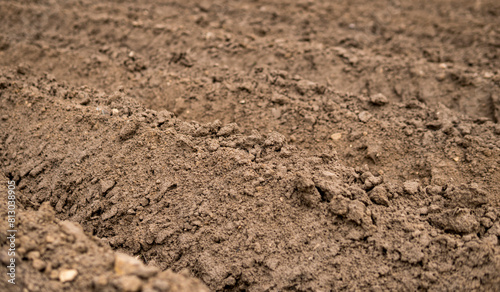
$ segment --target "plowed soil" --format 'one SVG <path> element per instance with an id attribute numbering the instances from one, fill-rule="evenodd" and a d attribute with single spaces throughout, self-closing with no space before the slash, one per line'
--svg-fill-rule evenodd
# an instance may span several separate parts
<path id="1" fill-rule="evenodd" d="M 0 287 L 7 291 L 390 291 L 500 291 L 500 3 L 496 1 L 319 1 L 115 1 L 0 1 L 0 168 L 2 176 L 2 214 L 7 214 L 7 181 L 16 181 L 18 217 L 16 286 L 9 284 L 5 272 Z M 1 265 L 9 266 L 8 242 L 1 241 Z M 6 239 L 8 227 L 4 219 L 0 235 Z"/>

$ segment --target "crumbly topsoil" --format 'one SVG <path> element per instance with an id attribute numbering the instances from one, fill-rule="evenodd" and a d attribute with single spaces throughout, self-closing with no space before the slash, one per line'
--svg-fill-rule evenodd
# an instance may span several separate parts
<path id="1" fill-rule="evenodd" d="M 214 2 L 185 1 L 128 3 L 72 1 L 0 2 L 0 62 L 0 167 L 6 178 L 18 182 L 20 216 L 19 287 L 32 291 L 109 291 L 120 290 L 165 291 L 205 289 L 224 291 L 436 290 L 441 291 L 475 290 L 496 291 L 500 285 L 500 112 L 498 59 L 500 7 L 494 0 L 472 4 L 443 1 L 437 4 L 351 1 L 334 4 L 322 1 Z M 61 282 L 60 274 L 76 268 L 77 278 Z M 126 272 L 116 265 L 133 266 Z"/>
<path id="2" fill-rule="evenodd" d="M 78 223 L 58 220 L 52 207 L 46 202 L 36 211 L 29 210 L 21 202 L 17 203 L 16 247 L 8 247 L 2 242 L 0 260 L 4 266 L 11 265 L 11 257 L 6 253 L 7 248 L 16 253 L 15 260 L 16 271 L 15 286 L 2 280 L 0 287 L 2 291 L 136 291 L 185 291 L 208 292 L 208 288 L 197 279 L 191 279 L 179 274 L 175 274 L 171 270 L 161 271 L 157 268 L 152 266 L 145 266 L 140 260 L 124 254 L 114 253 L 107 244 L 96 238 L 86 234 Z M 7 177 L 0 175 L 2 183 L 1 191 L 7 193 Z M 2 230 L 0 234 L 3 239 L 7 237 L 8 224 L 2 222 Z M 7 201 L 2 196 L 0 211 L 7 214 Z M 23 193 L 17 191 L 17 196 L 22 197 Z"/>

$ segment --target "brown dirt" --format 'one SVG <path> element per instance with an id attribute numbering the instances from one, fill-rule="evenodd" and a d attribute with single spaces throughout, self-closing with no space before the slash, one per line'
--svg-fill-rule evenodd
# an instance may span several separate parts
<path id="1" fill-rule="evenodd" d="M 154 292 L 156 281 L 205 289 L 191 277 L 197 277 L 212 290 L 242 291 L 419 290 L 500 290 L 500 59 L 500 6 L 498 1 L 407 1 L 216 1 L 140 1 L 53 1 L 0 1 L 0 169 L 19 184 L 20 227 L 26 238 L 21 240 L 19 280 L 27 291 L 123 290 L 123 281 L 141 280 L 137 289 Z M 166 270 L 149 278 L 113 273 L 117 260 L 109 248 L 139 257 L 147 265 L 140 268 Z M 84 251 L 79 250 L 62 222 L 81 224 L 86 233 L 79 234 Z M 69 268 L 77 268 L 79 275 L 73 282 L 60 283 L 54 273 Z M 61 235 L 61 245 L 54 253 L 45 241 L 47 234 Z M 83 261 L 61 260 L 80 252 Z M 33 240 L 40 246 L 32 250 L 27 248 Z"/>
<path id="2" fill-rule="evenodd" d="M 190 291 L 205 292 L 209 291 L 199 280 L 187 278 L 170 270 L 160 272 L 158 268 L 150 266 L 146 266 L 139 260 L 123 254 L 114 253 L 106 243 L 94 237 L 89 237 L 77 223 L 58 220 L 53 209 L 48 203 L 44 203 L 37 211 L 28 210 L 19 205 L 18 214 L 19 224 L 16 236 L 21 244 L 15 251 L 17 281 L 16 287 L 4 280 L 0 284 L 1 291 L 117 291 L 136 291 L 131 287 L 138 287 L 145 291 Z M 10 258 L 3 248 L 0 257 L 2 264 L 6 266 L 12 264 Z M 2 192 L 7 193 L 7 179 L 2 173 Z M 63 281 L 65 276 L 76 271 L 76 278 L 70 281 Z M 7 237 L 8 224 L 2 224 L 2 239 Z M 7 213 L 7 200 L 2 200 L 1 212 Z M 19 191 L 17 196 L 24 196 Z"/>

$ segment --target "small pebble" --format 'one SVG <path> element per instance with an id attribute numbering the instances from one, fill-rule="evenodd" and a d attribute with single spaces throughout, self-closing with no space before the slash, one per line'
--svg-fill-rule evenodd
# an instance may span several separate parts
<path id="1" fill-rule="evenodd" d="M 335 133 L 331 135 L 330 138 L 335 141 L 340 140 L 342 137 L 342 133 Z"/>
<path id="2" fill-rule="evenodd" d="M 446 73 L 444 72 L 440 72 L 442 73 L 438 73 L 436 76 L 436 80 L 441 81 L 445 80 L 446 76 Z"/>
<path id="3" fill-rule="evenodd" d="M 122 276 L 124 277 L 120 277 L 117 281 L 117 285 L 120 289 L 121 291 L 134 292 L 140 291 L 142 286 L 142 281 L 136 276 Z"/>
<path id="4" fill-rule="evenodd" d="M 74 269 L 63 269 L 65 270 L 61 270 L 59 274 L 59 281 L 64 283 L 65 282 L 70 282 L 74 280 L 77 276 L 78 275 L 78 271 Z"/>
<path id="5" fill-rule="evenodd" d="M 358 117 L 361 122 L 365 123 L 369 121 L 372 117 L 372 113 L 371 115 L 370 113 L 366 111 L 361 111 L 363 112 L 359 113 Z"/>
<path id="6" fill-rule="evenodd" d="M 370 102 L 375 105 L 380 105 L 378 106 L 384 105 L 388 103 L 388 100 L 386 96 L 380 93 L 379 93 L 372 96 L 370 96 Z"/>
<path id="7" fill-rule="evenodd" d="M 139 260 L 133 257 L 121 253 L 117 253 L 115 256 L 115 260 L 114 269 L 116 274 L 119 275 L 127 275 L 136 273 L 143 265 Z"/>

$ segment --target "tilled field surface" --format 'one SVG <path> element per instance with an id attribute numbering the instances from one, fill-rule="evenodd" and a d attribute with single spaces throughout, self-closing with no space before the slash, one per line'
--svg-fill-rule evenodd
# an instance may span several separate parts
<path id="1" fill-rule="evenodd" d="M 498 291 L 500 282 L 500 5 L 495 1 L 360 1 L 168 1 L 4 1 L 0 2 L 0 163 L 2 173 L 2 214 L 7 214 L 7 179 L 16 181 L 18 217 L 16 287 L 8 283 L 6 273 L 0 287 L 9 291 L 232 291 L 430 290 L 447 291 L 473 290 Z M 7 240 L 1 242 L 3 266 L 9 265 Z M 8 237 L 5 219 L 0 235 Z"/>

